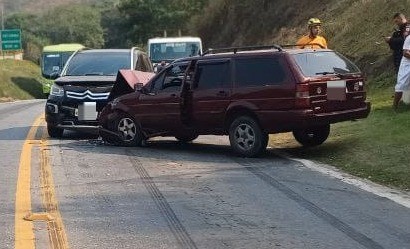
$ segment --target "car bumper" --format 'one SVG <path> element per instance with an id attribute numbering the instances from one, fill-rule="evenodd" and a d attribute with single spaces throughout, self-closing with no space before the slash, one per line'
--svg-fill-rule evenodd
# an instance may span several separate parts
<path id="1" fill-rule="evenodd" d="M 275 112 L 264 112 L 258 113 L 258 117 L 261 124 L 265 131 L 270 133 L 283 132 L 287 132 L 302 128 L 314 126 L 324 125 L 346 121 L 352 121 L 365 118 L 369 115 L 371 108 L 371 104 L 368 102 L 364 102 L 362 106 L 352 109 L 337 111 L 322 113 L 316 113 L 310 109 Z"/>
<path id="2" fill-rule="evenodd" d="M 83 121 L 79 120 L 75 115 L 75 108 L 66 107 L 64 106 L 60 106 L 54 103 L 47 102 L 45 108 L 45 118 L 48 125 L 63 129 L 71 130 L 75 130 L 88 133 L 98 134 L 98 120 L 91 120 Z"/>

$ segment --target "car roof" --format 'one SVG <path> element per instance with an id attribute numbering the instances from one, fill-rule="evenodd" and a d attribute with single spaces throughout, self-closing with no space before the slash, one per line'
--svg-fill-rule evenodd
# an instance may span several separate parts
<path id="1" fill-rule="evenodd" d="M 148 40 L 148 43 L 161 43 L 178 42 L 201 42 L 201 39 L 198 37 L 173 37 L 161 38 L 157 37 L 159 38 L 152 38 Z"/>

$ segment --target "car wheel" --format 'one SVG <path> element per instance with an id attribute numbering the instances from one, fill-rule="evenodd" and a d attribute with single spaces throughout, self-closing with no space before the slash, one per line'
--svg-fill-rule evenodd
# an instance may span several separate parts
<path id="1" fill-rule="evenodd" d="M 324 125 L 322 126 L 318 126 L 310 127 L 303 129 L 295 130 L 293 131 L 293 135 L 298 142 L 302 145 L 307 147 L 316 146 L 322 144 L 328 138 L 330 131 L 330 125 Z"/>
<path id="2" fill-rule="evenodd" d="M 119 134 L 119 139 L 117 144 L 123 146 L 141 146 L 144 140 L 145 140 L 140 128 L 139 124 L 131 117 L 128 115 L 124 114 L 119 116 L 116 120 L 115 125 L 115 132 Z"/>
<path id="3" fill-rule="evenodd" d="M 252 118 L 246 116 L 242 116 L 235 119 L 231 124 L 229 130 L 229 138 L 231 146 L 235 153 L 241 156 L 248 157 L 254 157 L 259 155 L 266 150 L 266 148 L 268 141 L 268 133 L 263 132 L 258 123 Z"/>
<path id="4" fill-rule="evenodd" d="M 197 137 L 198 139 L 198 135 L 194 133 L 190 134 L 178 135 L 174 137 L 180 142 L 185 143 L 186 143 L 190 142 L 196 139 Z"/>
<path id="5" fill-rule="evenodd" d="M 47 124 L 47 130 L 50 137 L 55 138 L 61 138 L 63 135 L 64 129 L 58 128 L 54 126 Z"/>

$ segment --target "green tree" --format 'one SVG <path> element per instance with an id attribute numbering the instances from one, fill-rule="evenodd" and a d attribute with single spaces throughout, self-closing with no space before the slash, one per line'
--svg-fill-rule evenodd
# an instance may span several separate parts
<path id="1" fill-rule="evenodd" d="M 172 36 L 177 35 L 179 30 L 186 35 L 187 25 L 192 16 L 200 12 L 207 0 L 125 0 L 121 0 L 118 6 L 117 18 L 111 13 L 110 25 L 107 26 L 107 33 L 112 34 L 118 34 L 113 39 L 119 44 L 130 46 L 138 44 L 145 44 L 148 39 L 157 36 L 162 36 L 164 31 L 167 31 L 168 35 Z M 113 38 L 107 38 L 108 41 Z"/>
<path id="2" fill-rule="evenodd" d="M 52 43 L 80 43 L 86 46 L 94 48 L 98 48 L 102 47 L 104 43 L 103 34 L 103 29 L 100 23 L 101 17 L 99 10 L 87 5 L 70 5 L 66 6 L 61 6 L 47 12 L 41 19 L 43 23 L 41 35 L 49 38 Z"/>

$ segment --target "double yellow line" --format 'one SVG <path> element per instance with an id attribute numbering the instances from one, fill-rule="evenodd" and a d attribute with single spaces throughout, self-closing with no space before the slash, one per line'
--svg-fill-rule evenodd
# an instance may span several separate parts
<path id="1" fill-rule="evenodd" d="M 34 221 L 40 221 L 47 222 L 49 237 L 50 248 L 55 249 L 67 249 L 69 248 L 66 234 L 60 212 L 59 212 L 57 199 L 55 193 L 54 183 L 52 175 L 47 137 L 43 130 L 41 139 L 36 139 L 37 130 L 44 124 L 44 114 L 36 119 L 31 128 L 23 145 L 20 160 L 17 184 L 15 206 L 15 249 L 35 249 Z M 40 184 L 42 195 L 42 199 L 45 212 L 37 213 L 32 213 L 31 206 L 31 167 L 32 151 L 34 146 L 40 147 Z"/>

